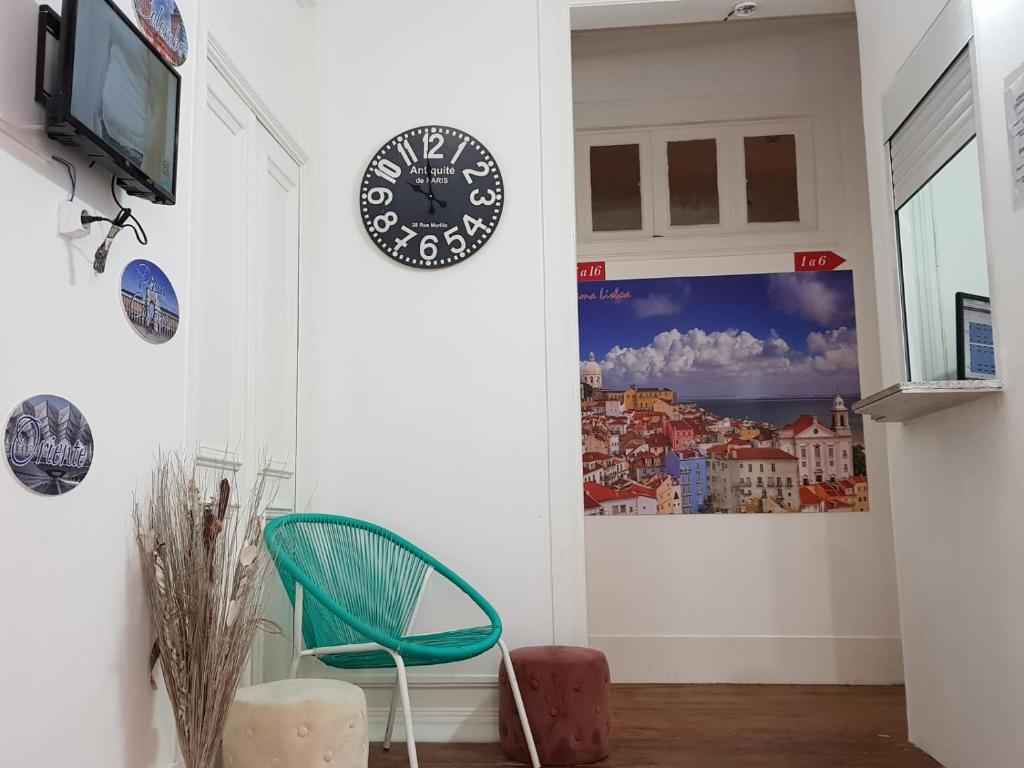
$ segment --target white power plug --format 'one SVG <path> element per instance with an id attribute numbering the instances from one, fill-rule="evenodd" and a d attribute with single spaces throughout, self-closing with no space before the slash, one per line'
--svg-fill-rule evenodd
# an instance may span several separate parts
<path id="1" fill-rule="evenodd" d="M 69 201 L 65 200 L 58 205 L 57 230 L 59 236 L 69 239 L 77 239 L 89 235 L 91 223 L 83 223 L 83 217 L 94 213 L 79 201 Z"/>

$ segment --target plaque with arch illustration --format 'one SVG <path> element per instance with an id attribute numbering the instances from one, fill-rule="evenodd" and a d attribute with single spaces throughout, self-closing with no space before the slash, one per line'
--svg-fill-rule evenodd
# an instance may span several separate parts
<path id="1" fill-rule="evenodd" d="M 176 334 L 180 319 L 179 303 L 174 288 L 166 274 L 155 264 L 146 260 L 139 259 L 128 262 L 121 275 L 120 297 L 121 305 L 126 318 L 135 332 L 146 341 L 153 344 L 164 344 Z"/>

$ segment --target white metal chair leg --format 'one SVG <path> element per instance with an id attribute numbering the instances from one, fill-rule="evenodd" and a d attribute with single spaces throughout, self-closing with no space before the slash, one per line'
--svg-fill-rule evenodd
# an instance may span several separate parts
<path id="1" fill-rule="evenodd" d="M 528 720 L 508 648 L 503 639 L 499 639 L 498 643 L 503 657 L 504 664 L 513 696 L 526 740 L 533 768 L 542 768 L 539 760 L 531 729 Z"/>
<path id="2" fill-rule="evenodd" d="M 416 749 L 408 684 L 404 662 L 398 653 L 390 652 L 396 664 L 398 685 L 403 707 L 405 729 L 410 768 L 418 768 L 418 761 Z"/>
<path id="3" fill-rule="evenodd" d="M 295 583 L 295 596 L 293 610 L 293 657 L 290 669 L 290 679 L 294 679 L 297 675 L 301 659 L 301 654 L 303 642 L 302 634 L 303 614 L 304 590 L 302 583 Z"/>
<path id="4" fill-rule="evenodd" d="M 399 676 L 396 672 L 390 703 L 387 723 L 383 746 L 384 751 L 390 750 L 399 693 Z"/>

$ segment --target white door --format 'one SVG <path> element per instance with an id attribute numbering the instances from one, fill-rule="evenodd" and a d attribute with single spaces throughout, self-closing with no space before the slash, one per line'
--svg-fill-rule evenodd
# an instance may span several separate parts
<path id="1" fill-rule="evenodd" d="M 225 475 L 235 474 L 239 497 L 243 500 L 259 474 L 263 474 L 273 495 L 268 501 L 271 516 L 294 512 L 295 488 L 300 170 L 296 163 L 265 128 L 231 85 L 211 66 L 202 123 L 196 179 L 195 240 L 191 269 L 190 336 L 187 433 L 210 485 Z M 253 651 L 252 681 L 281 677 L 290 657 L 290 638 L 260 636 Z M 275 573 L 268 582 L 266 616 L 288 628 L 290 611 Z"/>
<path id="2" fill-rule="evenodd" d="M 251 327 L 252 385 L 253 460 L 266 476 L 267 486 L 277 488 L 267 514 L 271 517 L 295 512 L 295 483 L 294 474 L 297 428 L 299 199 L 299 169 L 281 146 L 259 125 L 256 134 L 256 207 L 258 221 L 253 224 L 259 239 L 251 254 L 256 263 L 252 273 L 255 304 Z M 254 654 L 253 683 L 287 678 L 291 655 L 291 606 L 275 571 L 267 579 L 264 615 L 282 627 L 284 635 L 259 635 Z"/>
<path id="3" fill-rule="evenodd" d="M 248 264 L 252 234 L 247 225 L 252 212 L 250 177 L 256 123 L 250 111 L 233 90 L 211 69 L 198 149 L 201 160 L 198 165 L 194 204 L 196 232 L 190 271 L 188 404 L 187 409 L 187 434 L 201 464 L 214 472 L 242 470 L 240 441 L 244 433 L 251 382 L 248 376 L 248 317 L 249 289 Z"/>

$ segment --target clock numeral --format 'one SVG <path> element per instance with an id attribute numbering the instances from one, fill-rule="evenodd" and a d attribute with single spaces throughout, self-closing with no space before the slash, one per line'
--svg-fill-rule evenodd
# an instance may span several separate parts
<path id="1" fill-rule="evenodd" d="M 444 143 L 444 138 L 441 134 L 435 133 L 432 133 L 423 135 L 423 158 L 429 160 L 442 160 L 443 156 L 440 151 Z"/>
<path id="2" fill-rule="evenodd" d="M 485 177 L 489 175 L 490 171 L 489 165 L 484 161 L 480 160 L 476 165 L 476 169 L 470 168 L 464 169 L 463 174 L 465 179 L 468 184 L 474 184 L 474 177 Z"/>
<path id="3" fill-rule="evenodd" d="M 375 174 L 386 181 L 392 184 L 401 176 L 402 171 L 395 163 L 385 157 L 379 161 L 375 169 Z"/>
<path id="4" fill-rule="evenodd" d="M 408 140 L 404 140 L 398 144 L 397 148 L 407 166 L 412 166 L 418 159 Z"/>
<path id="5" fill-rule="evenodd" d="M 458 227 L 454 227 L 444 232 L 445 239 L 449 246 L 452 254 L 458 255 L 466 251 L 467 245 L 465 238 L 459 233 Z M 458 243 L 458 248 L 453 244 Z"/>
<path id="6" fill-rule="evenodd" d="M 438 251 L 437 245 L 438 237 L 434 235 L 425 235 L 421 241 L 420 248 L 420 256 L 423 261 L 432 261 L 436 258 Z"/>
<path id="7" fill-rule="evenodd" d="M 470 237 L 473 237 L 478 232 L 482 230 L 486 232 L 490 232 L 490 228 L 480 218 L 474 218 L 467 214 L 463 215 L 463 222 Z"/>
<path id="8" fill-rule="evenodd" d="M 402 231 L 406 233 L 405 237 L 396 238 L 395 245 L 395 250 L 399 251 L 406 247 L 413 238 L 417 236 L 416 232 L 403 224 Z"/>
<path id="9" fill-rule="evenodd" d="M 452 158 L 450 162 L 454 165 L 458 160 L 468 143 L 468 139 L 461 142 Z"/>
<path id="10" fill-rule="evenodd" d="M 390 189 L 379 187 L 373 187 L 367 193 L 367 199 L 369 203 L 376 205 L 390 205 L 394 196 Z"/>
<path id="11" fill-rule="evenodd" d="M 495 190 L 491 189 L 487 190 L 487 197 L 485 200 L 478 189 L 474 189 L 471 193 L 469 199 L 472 204 L 476 206 L 493 206 L 497 200 L 497 194 Z"/>
<path id="12" fill-rule="evenodd" d="M 393 211 L 390 211 L 374 218 L 373 225 L 375 230 L 380 233 L 385 233 L 398 222 L 398 214 Z"/>

